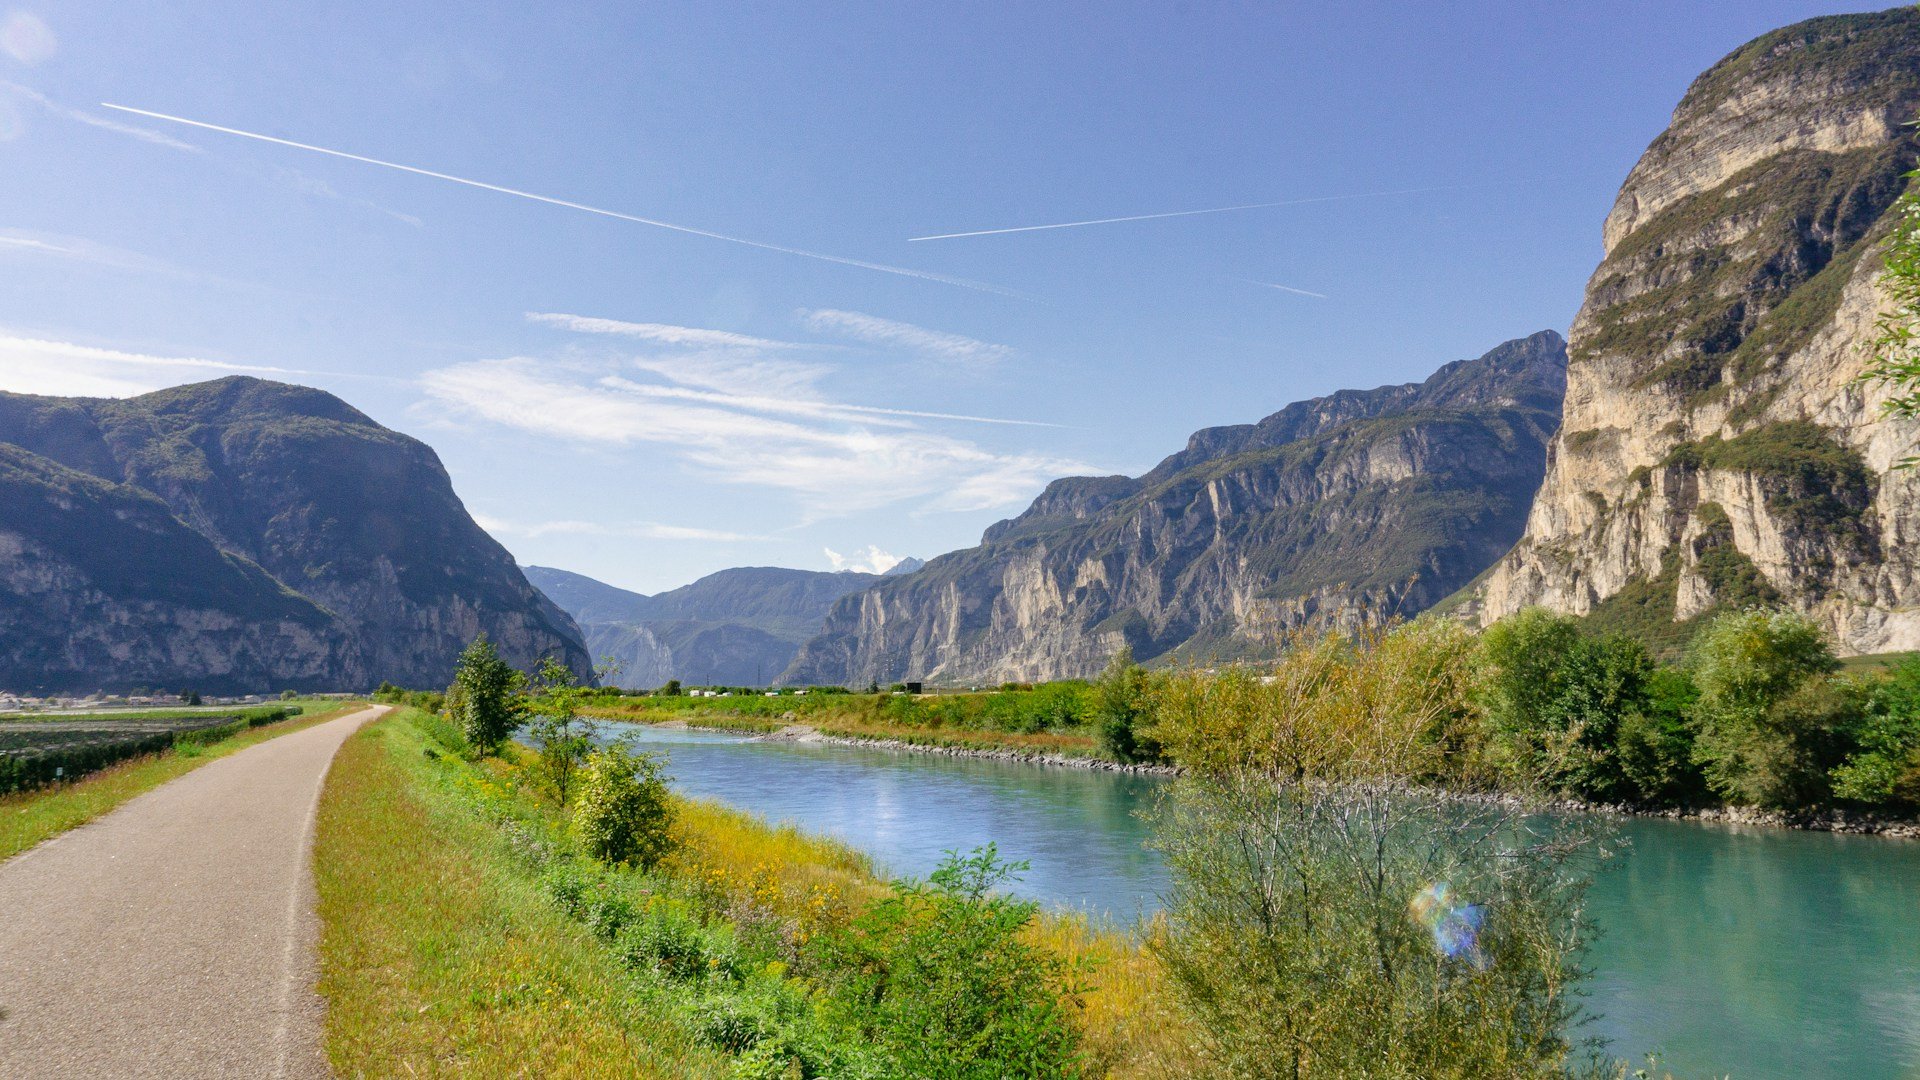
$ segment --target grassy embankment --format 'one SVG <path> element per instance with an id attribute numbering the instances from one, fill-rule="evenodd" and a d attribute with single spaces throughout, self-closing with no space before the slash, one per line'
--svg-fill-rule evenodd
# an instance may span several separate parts
<path id="1" fill-rule="evenodd" d="M 773 826 L 716 804 L 675 799 L 675 854 L 652 874 L 596 863 L 573 850 L 556 805 L 531 782 L 526 751 L 472 764 L 449 751 L 445 722 L 409 709 L 370 726 L 348 742 L 333 767 L 321 805 L 316 854 L 322 923 L 322 991 L 329 1001 L 327 1040 L 333 1066 L 343 1076 L 427 1075 L 459 1071 L 476 1075 L 667 1076 L 786 1074 L 767 1054 L 839 1054 L 818 1011 L 808 940 L 834 931 L 887 892 L 863 856 L 834 843 Z M 1179 1025 L 1166 1012 L 1157 970 L 1131 939 L 1071 919 L 1043 916 L 1027 926 L 1026 940 L 1060 957 L 1089 963 L 1074 1015 L 1091 1075 L 1148 1075 L 1183 1052 Z"/>
<path id="2" fill-rule="evenodd" d="M 171 749 L 118 763 L 71 782 L 0 796 L 0 861 L 12 857 L 51 837 L 96 819 L 127 801 L 208 762 L 278 736 L 311 727 L 361 707 L 364 703 L 342 704 L 330 701 L 292 701 L 283 704 L 302 707 L 301 715 L 273 724 L 244 730 L 219 741 L 205 744 L 190 738 Z M 159 714 L 137 714 L 143 720 Z M 52 719 L 73 720 L 79 717 L 60 717 Z"/>
<path id="3" fill-rule="evenodd" d="M 685 722 L 689 725 L 766 733 L 800 723 L 831 736 L 973 750 L 1008 750 L 1022 753 L 1094 758 L 1100 756 L 1093 730 L 1094 710 L 1091 694 L 1084 683 L 1064 682 L 1028 689 L 922 695 L 878 694 L 739 695 L 726 698 L 643 696 L 604 699 L 584 709 L 594 717 L 640 723 Z"/>

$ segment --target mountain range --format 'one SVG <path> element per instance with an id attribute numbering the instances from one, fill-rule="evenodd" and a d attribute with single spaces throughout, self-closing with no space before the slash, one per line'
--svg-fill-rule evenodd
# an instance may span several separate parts
<path id="1" fill-rule="evenodd" d="M 620 589 L 585 576 L 551 568 L 525 567 L 526 576 L 578 622 L 595 659 L 613 666 L 605 678 L 615 685 L 652 689 L 674 678 L 691 684 L 766 685 L 789 666 L 802 643 L 819 631 L 827 611 L 842 597 L 887 580 L 887 576 L 846 571 L 832 573 L 772 567 L 733 568 L 714 573 L 683 587 L 651 596 Z M 919 560 L 905 560 L 887 573 L 894 576 L 912 572 Z"/>
<path id="2" fill-rule="evenodd" d="M 788 683 L 842 684 L 912 680 L 985 684 L 1094 674 L 1123 645 L 1140 659 L 1229 657 L 1272 651 L 1288 629 L 1304 624 L 1343 625 L 1420 612 L 1469 583 L 1517 540 L 1546 463 L 1546 445 L 1558 425 L 1566 359 L 1560 335 L 1547 330 L 1500 346 L 1477 359 L 1451 363 L 1421 383 L 1348 391 L 1296 403 L 1254 424 L 1204 429 L 1144 476 L 1075 477 L 1053 482 L 1022 515 L 989 527 L 979 546 L 935 558 L 915 573 L 842 598 L 782 678 Z"/>
<path id="3" fill-rule="evenodd" d="M 432 449 L 383 427 L 329 393 L 237 376 L 120 400 L 0 394 L 0 687 L 25 691 L 162 688 L 224 692 L 278 689 L 362 689 L 384 680 L 411 686 L 445 686 L 460 648 L 484 631 L 518 667 L 550 655 L 589 675 L 588 655 L 573 621 L 527 582 L 506 551 L 470 519 Z"/>

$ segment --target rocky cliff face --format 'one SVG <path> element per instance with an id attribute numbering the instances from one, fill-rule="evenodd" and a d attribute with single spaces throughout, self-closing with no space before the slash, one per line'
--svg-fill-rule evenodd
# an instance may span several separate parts
<path id="1" fill-rule="evenodd" d="M 542 567 L 526 567 L 527 577 L 579 622 L 595 659 L 611 659 L 618 669 L 612 681 L 630 688 L 655 688 L 674 678 L 691 684 L 766 685 L 787 668 L 803 642 L 819 631 L 826 613 L 839 598 L 882 581 L 882 576 L 849 572 L 830 573 L 774 567 L 750 567 L 722 570 L 677 589 L 653 595 L 636 594 L 572 572 Z"/>
<path id="2" fill-rule="evenodd" d="M 363 687 L 384 679 L 411 686 L 443 685 L 462 646 L 483 631 L 520 667 L 554 655 L 586 674 L 590 669 L 576 626 L 527 583 L 505 551 L 468 518 L 435 454 L 423 444 L 380 426 L 336 398 L 317 390 L 237 377 L 122 400 L 66 399 L 0 394 L 0 441 L 15 455 L 14 488 L 0 503 L 0 538 L 16 551 L 0 564 L 13 589 L 0 603 L 68 611 L 73 618 L 49 625 L 70 644 L 66 677 L 77 688 L 183 683 L 205 688 Z M 34 663 L 7 637 L 0 649 L 23 686 L 36 686 Z M 90 538 L 88 522 L 119 522 L 125 543 L 103 548 Z M 81 645 L 109 628 L 122 645 L 102 650 Z M 29 552 L 40 566 L 65 566 L 64 574 L 27 572 Z M 134 654 L 175 659 L 133 663 Z"/>
<path id="3" fill-rule="evenodd" d="M 1701 75 L 1629 176 L 1604 227 L 1605 253 L 1572 330 L 1564 423 L 1523 539 L 1494 569 L 1473 601 L 1485 622 L 1535 603 L 1595 618 L 1670 646 L 1684 639 L 1690 622 L 1720 606 L 1783 601 L 1823 621 L 1849 652 L 1920 649 L 1920 474 L 1889 469 L 1920 437 L 1915 425 L 1881 419 L 1882 390 L 1855 384 L 1880 304 L 1874 285 L 1888 213 L 1917 157 L 1910 121 L 1920 109 L 1920 11 L 1819 18 L 1763 36 Z"/>
<path id="4" fill-rule="evenodd" d="M 1465 585 L 1517 539 L 1545 465 L 1546 443 L 1557 425 L 1565 368 L 1564 342 L 1545 331 L 1447 367 L 1423 383 L 1341 393 L 1292 405 L 1256 424 L 1203 430 L 1147 475 L 1056 480 L 1021 516 L 990 527 L 978 547 L 936 558 L 917 571 L 841 600 L 783 678 L 789 682 L 859 684 L 914 679 L 951 683 L 985 683 L 1091 675 L 1125 644 L 1142 660 L 1174 653 L 1227 657 L 1268 649 L 1287 628 L 1307 623 L 1349 624 L 1418 612 Z"/>

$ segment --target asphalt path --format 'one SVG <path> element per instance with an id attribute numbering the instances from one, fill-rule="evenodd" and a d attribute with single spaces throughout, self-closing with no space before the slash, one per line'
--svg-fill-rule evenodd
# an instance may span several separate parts
<path id="1" fill-rule="evenodd" d="M 311 858 L 315 812 L 326 771 L 345 738 L 385 710 L 375 707 L 275 738 L 209 763 L 0 865 L 0 1078 L 243 1077 L 328 1077 L 321 1036 L 324 1007 L 315 989 L 317 925 Z"/>

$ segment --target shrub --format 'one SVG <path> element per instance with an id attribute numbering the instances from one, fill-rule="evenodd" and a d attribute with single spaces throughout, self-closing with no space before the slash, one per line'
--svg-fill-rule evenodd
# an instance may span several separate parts
<path id="1" fill-rule="evenodd" d="M 1038 912 L 1038 905 L 997 894 L 995 890 L 1017 879 L 1025 864 L 1002 862 L 992 844 L 964 856 L 952 851 L 926 882 L 896 882 L 890 895 L 873 903 L 846 928 L 820 937 L 814 951 L 836 1017 L 891 1060 L 893 1074 L 940 1080 L 996 1080 L 1010 1076 L 1071 1076 L 1079 1073 L 1078 1033 L 1073 1021 L 1075 970 L 1059 957 L 1027 944 L 1021 936 Z"/>
<path id="2" fill-rule="evenodd" d="M 1846 756 L 1835 740 L 1845 742 L 1858 718 L 1849 719 L 1843 689 L 1823 679 L 1838 666 L 1821 630 L 1806 618 L 1792 612 L 1752 609 L 1718 616 L 1698 634 L 1691 646 L 1695 680 L 1699 688 L 1695 755 L 1712 790 L 1730 801 L 1749 805 L 1788 806 L 1825 795 L 1812 773 L 1824 772 Z"/>
<path id="3" fill-rule="evenodd" d="M 1580 906 L 1588 875 L 1579 861 L 1593 840 L 1581 822 L 1547 823 L 1503 802 L 1462 803 L 1408 780 L 1287 782 L 1260 770 L 1184 776 L 1157 814 L 1156 840 L 1173 874 L 1164 933 L 1149 941 L 1179 1001 L 1192 1018 L 1212 1074 L 1233 1076 L 1562 1077 L 1572 1049 L 1567 1032 L 1578 1024 Z"/>
<path id="4" fill-rule="evenodd" d="M 662 762 L 652 755 L 632 752 L 618 745 L 595 751 L 581 768 L 573 817 L 573 828 L 585 850 L 594 857 L 610 863 L 630 863 L 650 870 L 673 846 L 670 831 L 672 811 Z"/>

